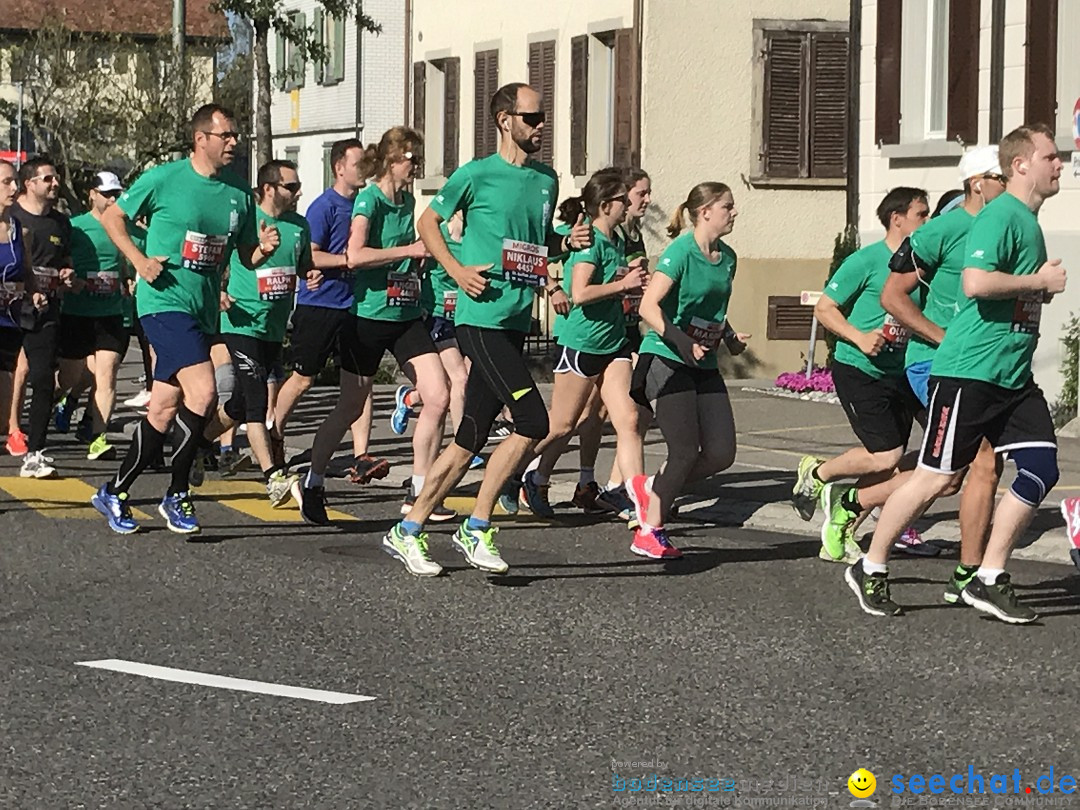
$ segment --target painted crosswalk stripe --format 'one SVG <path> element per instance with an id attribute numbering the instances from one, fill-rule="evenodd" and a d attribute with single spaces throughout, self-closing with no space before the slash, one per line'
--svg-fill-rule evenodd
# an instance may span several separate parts
<path id="1" fill-rule="evenodd" d="M 94 661 L 74 662 L 80 666 L 117 672 L 173 682 L 261 694 L 339 705 L 375 700 L 372 696 L 327 691 L 217 675 L 195 671 L 165 667 L 117 659 L 107 659 Z"/>
<path id="2" fill-rule="evenodd" d="M 35 479 L 10 476 L 0 478 L 0 488 L 16 499 L 25 503 L 44 517 L 56 519 L 86 519 L 101 520 L 101 514 L 90 505 L 90 499 L 98 489 L 78 479 L 70 478 L 46 479 Z M 132 514 L 137 520 L 149 520 L 151 516 L 133 507 Z"/>
<path id="3" fill-rule="evenodd" d="M 277 509 L 271 505 L 267 497 L 265 486 L 259 482 L 247 480 L 207 480 L 199 487 L 193 490 L 196 500 L 206 499 L 262 521 L 274 523 L 302 523 L 303 519 L 296 503 L 291 499 Z M 327 514 L 331 521 L 356 521 L 357 517 L 327 508 Z"/>

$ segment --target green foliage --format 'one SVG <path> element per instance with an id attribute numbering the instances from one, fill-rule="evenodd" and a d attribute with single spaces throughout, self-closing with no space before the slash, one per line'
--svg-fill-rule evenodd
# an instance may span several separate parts
<path id="1" fill-rule="evenodd" d="M 854 225 L 847 225 L 841 233 L 837 234 L 834 243 L 833 255 L 825 282 L 826 287 L 836 271 L 846 259 L 861 247 L 857 230 Z M 828 348 L 827 367 L 831 367 L 836 344 L 836 336 L 826 330 L 825 338 Z"/>
<path id="2" fill-rule="evenodd" d="M 1078 416 L 1078 367 L 1080 363 L 1080 317 L 1072 314 L 1061 338 L 1064 345 L 1064 350 L 1060 370 L 1063 381 L 1062 391 L 1051 409 L 1056 426 L 1060 427 Z"/>

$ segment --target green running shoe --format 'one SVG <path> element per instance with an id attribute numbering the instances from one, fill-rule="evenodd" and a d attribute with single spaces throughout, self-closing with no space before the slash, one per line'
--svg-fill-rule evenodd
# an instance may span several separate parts
<path id="1" fill-rule="evenodd" d="M 858 514 L 843 507 L 842 496 L 848 487 L 835 482 L 824 487 L 822 500 L 826 515 L 821 530 L 822 549 L 818 557 L 830 561 L 851 564 L 861 556 L 861 552 L 854 540 L 853 530 Z M 854 551 L 854 560 L 849 558 Z"/>
<path id="2" fill-rule="evenodd" d="M 797 478 L 792 493 L 792 506 L 804 522 L 812 519 L 818 504 L 824 484 L 813 475 L 813 471 L 822 464 L 824 460 L 811 456 L 805 456 L 800 460 L 797 470 Z"/>
<path id="3" fill-rule="evenodd" d="M 970 566 L 958 565 L 954 570 L 946 587 L 943 595 L 944 601 L 950 604 L 957 604 L 962 602 L 961 594 L 975 576 L 978 570 L 978 566 Z"/>
<path id="4" fill-rule="evenodd" d="M 469 529 L 467 519 L 459 528 L 452 538 L 452 542 L 465 557 L 469 564 L 479 569 L 495 573 L 505 573 L 508 569 L 508 565 L 502 558 L 493 540 L 498 531 L 497 527 L 491 526 L 487 529 Z"/>
<path id="5" fill-rule="evenodd" d="M 102 459 L 109 459 L 115 456 L 115 448 L 107 442 L 107 434 L 103 433 L 98 436 L 90 443 L 87 454 L 87 459 L 92 461 Z"/>
<path id="6" fill-rule="evenodd" d="M 412 536 L 403 531 L 400 524 L 395 524 L 382 540 L 383 550 L 391 556 L 403 563 L 408 571 L 417 576 L 427 577 L 438 576 L 443 570 L 439 564 L 431 559 L 428 550 L 428 535 L 424 531 Z"/>

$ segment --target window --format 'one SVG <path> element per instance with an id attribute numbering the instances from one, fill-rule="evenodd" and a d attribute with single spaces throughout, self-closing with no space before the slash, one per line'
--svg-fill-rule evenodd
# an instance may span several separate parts
<path id="1" fill-rule="evenodd" d="M 317 7 L 314 11 L 314 30 L 315 42 L 326 49 L 328 57 L 326 61 L 315 64 L 316 84 L 325 85 L 333 85 L 343 81 L 345 61 L 345 23 L 343 19 L 327 15 L 322 8 Z"/>
<path id="2" fill-rule="evenodd" d="M 459 140 L 460 118 L 459 108 L 460 88 L 460 58 L 449 57 L 428 62 L 416 62 L 413 66 L 413 127 L 425 137 L 425 163 L 434 175 L 448 177 L 459 165 Z M 418 172 L 417 177 L 424 177 L 423 172 Z"/>
<path id="3" fill-rule="evenodd" d="M 481 158 L 495 153 L 498 147 L 497 132 L 490 118 L 489 109 L 490 100 L 499 87 L 499 50 L 478 51 L 475 56 L 474 80 L 475 84 L 474 103 L 474 157 Z"/>
<path id="4" fill-rule="evenodd" d="M 322 188 L 329 188 L 334 185 L 335 179 L 334 168 L 331 161 L 331 154 L 333 143 L 323 143 L 322 148 L 323 182 Z"/>
<path id="5" fill-rule="evenodd" d="M 926 101 L 925 116 L 926 139 L 940 139 L 945 137 L 946 123 L 946 100 L 948 93 L 948 29 L 949 7 L 948 0 L 929 0 L 931 7 L 927 16 L 928 27 L 926 38 L 929 47 L 925 97 Z"/>
<path id="6" fill-rule="evenodd" d="M 571 173 L 580 176 L 612 164 L 625 166 L 636 165 L 639 160 L 637 66 L 637 54 L 632 29 L 622 29 L 572 37 L 571 45 Z"/>
<path id="7" fill-rule="evenodd" d="M 285 148 L 285 160 L 289 161 L 298 166 L 299 168 L 299 156 L 300 150 L 298 146 L 290 146 Z"/>
<path id="8" fill-rule="evenodd" d="M 279 33 L 276 42 L 276 63 L 279 85 L 280 89 L 287 92 L 304 87 L 305 79 L 305 65 L 303 57 L 299 49 Z M 288 16 L 291 25 L 298 28 L 306 27 L 306 15 L 301 12 L 292 12 Z"/>
<path id="9" fill-rule="evenodd" d="M 772 20 L 755 20 L 755 108 L 757 151 L 757 179 L 840 179 L 846 175 L 848 144 L 848 35 L 846 23 Z"/>
<path id="10" fill-rule="evenodd" d="M 543 100 L 543 108 L 547 115 L 544 130 L 542 147 L 538 157 L 540 161 L 549 165 L 553 165 L 555 136 L 554 125 L 554 105 L 556 77 L 555 68 L 556 40 L 529 43 L 528 83 L 542 94 Z"/>
<path id="11" fill-rule="evenodd" d="M 1066 37 L 1075 37 L 1074 32 L 1080 30 L 1080 4 L 1073 2 L 1058 4 L 1057 87 L 1057 107 L 1056 124 L 1051 118 L 1050 125 L 1054 126 L 1059 139 L 1063 139 L 1068 149 L 1073 149 L 1072 140 L 1073 112 L 1077 100 L 1080 96 L 1080 61 L 1076 60 L 1075 39 L 1070 43 L 1066 44 Z"/>

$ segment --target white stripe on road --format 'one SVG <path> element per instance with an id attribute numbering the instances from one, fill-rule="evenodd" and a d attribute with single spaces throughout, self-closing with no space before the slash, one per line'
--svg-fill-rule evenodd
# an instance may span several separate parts
<path id="1" fill-rule="evenodd" d="M 76 662 L 76 665 L 131 674 L 168 681 L 292 698 L 339 705 L 374 700 L 374 697 L 289 686 L 258 681 L 228 677 L 116 659 Z"/>

